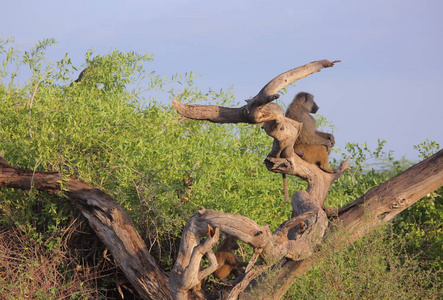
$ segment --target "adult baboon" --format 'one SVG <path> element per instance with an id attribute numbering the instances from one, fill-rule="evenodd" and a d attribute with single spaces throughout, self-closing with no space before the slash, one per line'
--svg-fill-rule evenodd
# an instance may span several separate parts
<path id="1" fill-rule="evenodd" d="M 335 144 L 335 139 L 333 135 L 328 133 L 322 132 L 317 130 L 316 122 L 312 115 L 318 111 L 319 107 L 315 102 L 313 95 L 305 92 L 299 92 L 294 98 L 287 110 L 285 116 L 303 124 L 298 137 L 294 145 L 295 153 L 307 162 L 317 164 L 324 172 L 332 173 L 335 171 L 329 167 L 329 160 L 328 155 Z M 289 202 L 289 196 L 286 176 L 282 173 L 285 202 Z"/>
<path id="2" fill-rule="evenodd" d="M 318 111 L 319 106 L 315 103 L 313 95 L 305 92 L 301 92 L 296 95 L 286 111 L 286 117 L 294 120 L 303 124 L 302 128 L 295 144 L 317 144 L 326 146 L 329 154 L 331 149 L 335 144 L 335 137 L 331 134 L 322 132 L 317 130 L 316 122 L 312 115 Z"/>

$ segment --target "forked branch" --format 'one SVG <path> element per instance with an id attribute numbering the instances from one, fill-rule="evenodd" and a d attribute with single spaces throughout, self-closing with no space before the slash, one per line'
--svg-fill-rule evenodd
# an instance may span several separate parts
<path id="1" fill-rule="evenodd" d="M 331 62 L 327 60 L 318 60 L 300 67 L 292 69 L 284 73 L 280 74 L 263 87 L 257 95 L 248 101 L 246 105 L 238 108 L 232 108 L 210 105 L 185 105 L 173 99 L 172 105 L 177 111 L 181 115 L 187 118 L 195 120 L 205 120 L 217 123 L 244 123 L 257 124 L 276 119 L 279 115 L 284 117 L 284 110 L 278 105 L 270 103 L 279 97 L 278 92 L 293 82 L 300 79 L 308 76 L 325 68 L 333 67 L 335 62 L 341 62 L 338 60 Z"/>

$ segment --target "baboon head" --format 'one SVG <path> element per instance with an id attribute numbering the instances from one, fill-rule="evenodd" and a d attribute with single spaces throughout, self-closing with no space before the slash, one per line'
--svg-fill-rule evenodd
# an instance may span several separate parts
<path id="1" fill-rule="evenodd" d="M 306 109 L 306 110 L 313 114 L 314 114 L 318 111 L 319 107 L 315 102 L 314 100 L 314 96 L 311 94 L 305 92 L 301 92 L 296 95 L 296 99 L 301 99 L 299 100 L 303 102 L 301 103 Z"/>
<path id="2" fill-rule="evenodd" d="M 232 236 L 231 235 L 227 235 L 225 239 L 223 241 L 220 247 L 220 249 L 227 251 L 236 250 L 240 247 L 239 246 L 236 239 Z"/>

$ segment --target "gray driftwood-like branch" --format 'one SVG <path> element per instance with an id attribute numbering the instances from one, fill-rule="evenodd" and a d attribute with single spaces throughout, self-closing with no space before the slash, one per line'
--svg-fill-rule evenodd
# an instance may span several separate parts
<path id="1" fill-rule="evenodd" d="M 288 71 L 278 76 L 265 85 L 256 96 L 246 102 L 247 104 L 239 108 L 228 108 L 215 106 L 193 105 L 184 105 L 174 100 L 172 104 L 179 114 L 187 118 L 197 120 L 204 120 L 220 123 L 236 123 L 241 122 L 253 124 L 264 123 L 263 128 L 267 134 L 274 139 L 272 150 L 265 162 L 268 169 L 273 172 L 295 175 L 307 181 L 308 185 L 307 191 L 297 191 L 292 198 L 292 218 L 284 223 L 273 233 L 266 227 L 260 226 L 248 218 L 241 216 L 221 213 L 210 210 L 203 210 L 191 218 L 183 232 L 183 236 L 194 235 L 190 245 L 182 242 L 180 249 L 181 256 L 177 260 L 172 271 L 169 283 L 174 299 L 187 299 L 188 290 L 199 283 L 195 281 L 190 285 L 183 285 L 183 276 L 197 278 L 196 274 L 184 273 L 184 269 L 197 269 L 197 266 L 191 266 L 189 257 L 195 254 L 194 248 L 198 246 L 198 242 L 205 234 L 205 229 L 208 225 L 218 228 L 223 232 L 233 236 L 253 247 L 255 252 L 259 251 L 263 265 L 256 267 L 251 265 L 243 281 L 247 281 L 238 284 L 231 292 L 229 299 L 236 299 L 246 286 L 265 270 L 282 259 L 300 260 L 311 256 L 314 250 L 321 242 L 328 224 L 327 214 L 323 209 L 323 204 L 330 186 L 347 168 L 348 161 L 344 162 L 333 174 L 326 173 L 317 167 L 302 160 L 294 151 L 294 144 L 303 125 L 286 117 L 283 109 L 272 101 L 279 97 L 277 92 L 293 82 L 327 67 L 332 67 L 336 61 L 321 60 Z"/>
<path id="2" fill-rule="evenodd" d="M 158 266 L 154 259 L 150 254 L 143 240 L 134 227 L 132 221 L 121 206 L 117 204 L 113 198 L 104 192 L 74 177 L 64 178 L 57 172 L 47 172 L 17 169 L 9 165 L 5 159 L 0 156 L 0 187 L 5 187 L 26 190 L 34 189 L 56 195 L 61 195 L 62 191 L 67 198 L 87 219 L 92 228 L 100 239 L 108 248 L 120 268 L 142 298 L 147 299 L 171 299 L 171 293 L 167 283 L 168 279 L 166 275 Z"/>
<path id="3" fill-rule="evenodd" d="M 300 67 L 292 69 L 276 77 L 263 87 L 259 93 L 254 97 L 246 102 L 247 104 L 239 108 L 232 108 L 209 105 L 185 105 L 175 100 L 172 102 L 172 106 L 176 109 L 179 114 L 193 120 L 205 120 L 217 123 L 244 123 L 257 124 L 276 119 L 277 115 L 284 115 L 283 109 L 278 105 L 272 102 L 279 97 L 278 92 L 293 82 L 308 76 L 325 68 L 333 67 L 337 61 L 319 60 L 310 63 Z"/>

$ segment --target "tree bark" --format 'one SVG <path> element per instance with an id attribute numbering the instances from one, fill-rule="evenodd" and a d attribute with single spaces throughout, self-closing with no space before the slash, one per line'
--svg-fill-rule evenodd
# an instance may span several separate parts
<path id="1" fill-rule="evenodd" d="M 65 195 L 72 204 L 82 212 L 99 238 L 108 248 L 122 271 L 143 299 L 172 299 L 171 293 L 168 287 L 168 279 L 165 273 L 160 269 L 148 250 L 143 240 L 133 226 L 132 221 L 120 205 L 116 203 L 112 197 L 100 190 L 72 176 L 63 179 L 58 172 L 45 172 L 29 170 L 23 170 L 12 167 L 0 156 L 0 186 L 25 190 L 35 189 L 57 195 Z"/>
<path id="2" fill-rule="evenodd" d="M 409 207 L 428 194 L 443 186 L 443 150 L 440 151 L 423 161 L 411 167 L 402 173 L 372 189 L 347 206 L 339 210 L 336 222 L 330 224 L 331 231 L 325 238 L 338 247 L 349 245 L 379 226 L 388 222 L 402 211 Z M 260 285 L 260 280 L 268 280 L 264 277 L 254 284 L 254 295 L 246 293 L 240 295 L 240 299 L 257 299 L 257 295 L 260 295 L 259 299 L 281 299 L 296 280 L 318 262 L 318 256 L 312 256 L 306 259 L 297 261 L 286 260 L 277 272 L 273 274 L 273 281 L 280 283 L 271 289 L 268 285 Z M 338 229 L 340 234 L 334 234 Z"/>
<path id="3" fill-rule="evenodd" d="M 281 74 L 276 77 L 263 87 L 257 95 L 251 99 L 247 100 L 247 104 L 239 108 L 232 108 L 209 105 L 186 105 L 174 100 L 172 104 L 179 114 L 187 118 L 195 120 L 205 120 L 217 123 L 242 123 L 258 124 L 264 122 L 275 120 L 278 115 L 284 115 L 284 112 L 280 106 L 274 103 L 270 103 L 279 97 L 278 92 L 291 83 L 297 80 L 308 76 L 316 72 L 320 72 L 324 68 L 334 67 L 334 63 L 341 62 L 338 60 L 331 62 L 327 60 L 318 60 L 290 70 Z"/>

